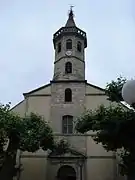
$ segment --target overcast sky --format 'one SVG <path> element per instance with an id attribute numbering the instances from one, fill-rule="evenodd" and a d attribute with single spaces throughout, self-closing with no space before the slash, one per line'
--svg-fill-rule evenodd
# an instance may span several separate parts
<path id="1" fill-rule="evenodd" d="M 52 37 L 53 33 L 66 23 L 68 10 L 70 5 L 74 4 L 75 19 L 77 26 L 87 32 L 88 42 L 88 47 L 86 51 L 86 79 L 91 83 L 104 88 L 106 84 L 120 75 L 124 76 L 128 78 L 134 77 L 135 73 L 135 0 L 85 0 L 81 1 L 75 0 L 30 0 L 0 0 L 0 83 L 1 81 L 0 90 L 0 99 L 1 103 L 6 103 L 10 101 L 14 105 L 23 99 L 22 93 L 27 92 L 33 89 L 41 86 L 47 83 L 52 79 L 53 73 L 54 50 L 53 48 Z"/>

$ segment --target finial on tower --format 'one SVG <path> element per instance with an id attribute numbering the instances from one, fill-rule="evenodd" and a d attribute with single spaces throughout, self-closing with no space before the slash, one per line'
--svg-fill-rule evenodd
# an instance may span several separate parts
<path id="1" fill-rule="evenodd" d="M 70 9 L 68 14 L 69 16 L 67 22 L 65 26 L 68 27 L 72 27 L 76 26 L 74 20 L 74 19 L 73 7 L 75 6 L 71 5 L 70 5 Z"/>
<path id="2" fill-rule="evenodd" d="M 69 16 L 69 17 L 73 16 L 72 17 L 74 16 L 73 9 L 74 6 L 72 5 L 70 5 Z"/>

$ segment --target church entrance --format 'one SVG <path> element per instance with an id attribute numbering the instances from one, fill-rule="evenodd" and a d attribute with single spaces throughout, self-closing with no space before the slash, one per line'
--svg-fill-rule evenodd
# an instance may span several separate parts
<path id="1" fill-rule="evenodd" d="M 58 171 L 57 176 L 58 180 L 76 180 L 76 173 L 73 167 L 66 165 L 65 165 L 61 167 L 60 168 Z"/>

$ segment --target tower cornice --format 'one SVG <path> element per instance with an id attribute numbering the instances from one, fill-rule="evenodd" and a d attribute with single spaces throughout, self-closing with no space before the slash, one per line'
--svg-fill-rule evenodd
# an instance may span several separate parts
<path id="1" fill-rule="evenodd" d="M 86 32 L 85 32 L 77 27 L 75 26 L 71 26 L 73 27 L 63 27 L 58 30 L 53 36 L 54 49 L 55 48 L 57 47 L 55 45 L 58 40 L 63 36 L 74 35 L 84 40 L 84 46 L 86 49 L 87 45 L 87 41 Z"/>
<path id="2" fill-rule="evenodd" d="M 53 83 L 87 83 L 87 80 L 54 80 L 50 81 L 51 85 Z"/>
<path id="3" fill-rule="evenodd" d="M 75 58 L 84 63 L 85 63 L 83 59 L 82 61 L 82 59 L 75 56 L 71 56 L 69 57 L 68 58 L 70 58 L 68 59 Z M 64 58 L 67 58 L 68 57 L 67 56 L 62 56 L 62 57 L 55 61 L 54 60 L 54 64 L 55 64 L 59 61 Z"/>

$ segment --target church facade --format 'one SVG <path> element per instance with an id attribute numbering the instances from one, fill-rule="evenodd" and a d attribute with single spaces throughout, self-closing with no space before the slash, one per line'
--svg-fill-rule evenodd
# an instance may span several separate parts
<path id="1" fill-rule="evenodd" d="M 35 153 L 23 152 L 25 153 L 18 152 L 19 155 L 17 161 L 18 164 L 22 164 L 22 169 L 17 178 L 21 180 L 69 180 L 67 179 L 76 180 L 113 180 L 117 178 L 117 162 L 115 154 L 112 152 L 108 152 L 100 145 L 95 143 L 93 139 L 94 133 L 91 131 L 85 134 L 80 134 L 75 131 L 74 124 L 76 118 L 87 109 L 94 109 L 103 104 L 107 106 L 110 104 L 103 89 L 87 82 L 85 78 L 85 48 L 87 48 L 87 37 L 85 32 L 77 27 L 74 20 L 72 8 L 69 13 L 69 16 L 65 26 L 59 29 L 53 36 L 53 40 L 55 53 L 54 66 L 54 72 L 53 77 L 49 84 L 24 94 L 24 100 L 15 106 L 12 111 L 23 117 L 32 112 L 37 113 L 45 118 L 46 120 L 52 128 L 57 139 L 66 139 L 70 145 L 70 150 L 66 153 L 62 155 L 58 155 L 53 153 L 48 153 L 41 150 Z"/>

